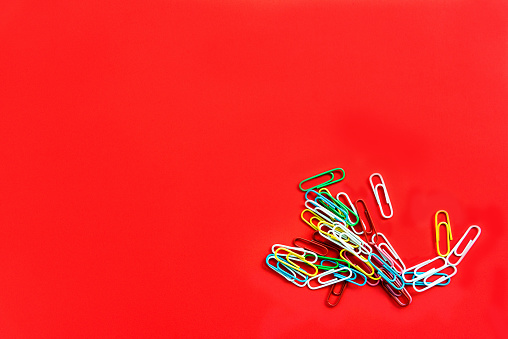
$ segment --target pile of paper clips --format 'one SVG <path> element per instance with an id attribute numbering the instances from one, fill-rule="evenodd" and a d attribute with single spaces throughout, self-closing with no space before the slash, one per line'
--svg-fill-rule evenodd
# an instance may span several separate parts
<path id="1" fill-rule="evenodd" d="M 450 252 L 450 242 L 452 235 L 448 213 L 443 210 L 436 212 L 435 220 L 436 243 L 438 256 L 411 267 L 408 269 L 385 235 L 376 231 L 366 204 L 362 199 L 356 200 L 354 205 L 346 193 L 340 192 L 334 197 L 328 189 L 324 187 L 343 180 L 345 176 L 344 169 L 336 168 L 305 179 L 298 186 L 305 194 L 305 208 L 301 214 L 301 219 L 315 231 L 311 239 L 295 238 L 292 246 L 278 244 L 272 245 L 272 253 L 266 257 L 267 265 L 297 287 L 307 287 L 313 290 L 331 286 L 326 301 L 329 306 L 337 306 L 348 282 L 360 286 L 368 285 L 373 286 L 379 285 L 401 306 L 408 306 L 413 300 L 406 288 L 410 284 L 415 292 L 421 292 L 436 286 L 444 286 L 449 284 L 452 278 L 457 272 L 457 267 L 479 237 L 481 230 L 479 226 L 471 225 Z M 369 180 L 382 217 L 386 219 L 393 217 L 393 210 L 383 178 L 378 172 L 370 176 Z M 442 255 L 439 245 L 439 231 L 442 226 L 446 227 L 447 242 L 447 251 Z M 305 189 L 301 186 L 307 182 L 325 176 L 330 176 L 329 180 Z M 476 229 L 476 234 L 459 253 L 459 248 L 469 233 Z M 441 261 L 441 265 L 436 267 L 437 261 Z M 390 213 L 384 213 L 387 208 Z"/>

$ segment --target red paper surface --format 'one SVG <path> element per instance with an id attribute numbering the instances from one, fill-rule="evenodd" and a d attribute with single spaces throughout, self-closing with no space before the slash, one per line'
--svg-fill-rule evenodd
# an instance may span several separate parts
<path id="1" fill-rule="evenodd" d="M 507 326 L 506 267 L 508 80 L 508 10 L 506 1 L 254 1 L 4 1 L 0 3 L 0 338 L 182 337 L 281 338 L 302 337 L 501 337 Z M 365 199 L 379 231 L 385 233 L 408 266 L 436 256 L 433 217 L 439 208 L 449 211 L 455 243 L 470 225 L 477 224 L 484 230 L 448 286 L 413 295 L 413 304 L 399 309 L 380 287 L 349 287 L 335 309 L 324 306 L 327 290 L 298 289 L 267 268 L 263 262 L 273 243 L 290 244 L 295 236 L 309 237 L 313 231 L 299 219 L 304 200 L 296 185 L 304 178 L 335 167 L 344 168 L 347 178 L 329 189 Z M 395 211 L 392 219 L 381 220 L 367 178 L 374 172 L 382 173 Z"/>

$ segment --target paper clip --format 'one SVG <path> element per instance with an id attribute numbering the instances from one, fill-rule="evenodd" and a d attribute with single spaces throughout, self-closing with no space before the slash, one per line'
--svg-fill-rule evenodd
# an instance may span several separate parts
<path id="1" fill-rule="evenodd" d="M 369 274 L 358 265 L 354 263 L 351 259 L 350 260 L 346 254 L 347 253 L 352 253 L 343 248 L 340 253 L 341 258 L 349 262 L 354 268 L 362 273 L 372 280 L 378 280 L 381 278 L 379 277 L 374 277 L 375 273 L 376 273 L 374 267 L 369 263 L 367 259 L 362 257 L 363 256 L 354 255 L 358 260 L 359 258 L 359 263 L 368 267 L 371 271 Z"/>
<path id="2" fill-rule="evenodd" d="M 324 219 L 322 218 L 312 210 L 310 209 L 304 209 L 301 214 L 301 219 L 308 225 L 312 228 L 317 231 L 317 225 L 320 221 L 324 221 Z M 304 213 L 309 213 L 313 215 L 307 220 L 304 215 L 306 214 Z"/>
<path id="3" fill-rule="evenodd" d="M 451 251 L 446 258 L 446 263 L 450 265 L 455 266 L 459 264 L 461 262 L 472 246 L 477 240 L 479 237 L 481 233 L 481 229 L 478 225 L 473 225 L 468 228 L 464 234 Z M 468 243 L 464 249 L 461 253 L 458 253 L 458 249 L 461 244 L 472 228 L 477 228 L 477 233 L 475 237 L 471 240 Z M 459 259 L 456 263 L 452 263 L 451 264 L 450 259 L 452 255 L 459 257 Z"/>
<path id="4" fill-rule="evenodd" d="M 405 288 L 402 288 L 399 293 L 399 291 L 393 290 L 393 288 L 388 284 L 384 281 L 381 281 L 381 285 L 390 296 L 396 301 L 399 306 L 404 307 L 408 306 L 412 302 L 412 298 Z M 403 303 L 399 298 L 403 296 L 406 298 L 407 302 Z"/>
<path id="5" fill-rule="evenodd" d="M 277 262 L 277 266 L 271 265 L 269 262 L 270 258 L 275 260 L 275 255 L 273 254 L 269 254 L 266 259 L 266 262 L 269 267 L 281 275 L 287 280 L 299 287 L 303 287 L 305 286 L 308 279 L 308 276 L 304 275 L 303 274 L 292 269 L 285 265 L 280 266 L 280 262 L 278 260 Z M 298 279 L 296 275 L 300 275 L 304 279 Z"/>
<path id="6" fill-rule="evenodd" d="M 365 237 L 366 241 L 371 244 L 373 243 L 369 242 L 368 236 L 372 235 L 372 239 L 376 233 L 377 233 L 371 217 L 366 205 L 366 204 L 363 199 L 358 199 L 355 203 L 358 214 L 362 228 L 363 232 L 362 233 Z M 369 226 L 369 230 L 367 230 L 367 228 L 364 222 L 360 216 L 361 212 L 359 211 L 362 211 L 366 218 Z M 358 207 L 361 202 L 362 208 Z"/>
<path id="7" fill-rule="evenodd" d="M 453 240 L 452 237 L 451 225 L 449 220 L 449 216 L 447 212 L 444 210 L 440 210 L 436 212 L 435 216 L 435 220 L 436 242 L 436 246 L 438 255 L 442 257 L 446 257 L 449 254 L 450 250 L 450 240 Z M 440 239 L 440 235 L 439 233 L 441 225 L 444 225 L 446 229 L 447 247 L 447 252 L 443 254 L 440 252 L 439 243 Z M 440 214 L 444 214 L 446 219 L 446 221 L 444 221 L 438 222 L 438 215 Z"/>
<path id="8" fill-rule="evenodd" d="M 367 286 L 368 285 L 373 287 L 376 286 L 382 281 L 380 276 L 376 273 L 375 273 L 371 276 L 373 277 L 366 277 L 368 278 L 367 282 Z M 372 283 L 369 279 L 372 279 L 373 281 Z"/>
<path id="9" fill-rule="evenodd" d="M 331 242 L 326 238 L 318 231 L 317 231 L 313 233 L 313 235 L 312 239 L 317 242 L 326 247 L 329 251 L 331 250 L 336 252 L 337 253 L 337 257 L 340 257 L 340 251 L 343 249 L 335 245 L 337 244 Z"/>
<path id="10" fill-rule="evenodd" d="M 352 276 L 352 271 L 347 267 L 340 267 L 340 268 L 332 270 L 326 271 L 318 275 L 313 276 L 313 277 L 308 279 L 307 282 L 307 286 L 311 289 L 315 290 L 343 281 L 347 279 Z M 333 279 L 326 281 L 322 281 L 322 278 L 329 276 L 327 275 L 332 275 L 340 271 L 349 271 L 349 275 L 348 276 L 344 278 L 338 279 L 334 277 Z M 315 278 L 319 284 L 318 286 L 312 286 L 310 282 L 314 280 Z"/>
<path id="11" fill-rule="evenodd" d="M 306 275 L 293 269 L 286 264 L 282 264 L 282 266 L 280 261 L 277 261 L 277 268 L 282 271 L 286 270 L 288 272 L 292 275 L 293 279 L 289 280 L 291 282 L 295 285 L 299 287 L 304 287 L 309 277 Z M 301 279 L 297 277 L 300 275 Z"/>
<path id="12" fill-rule="evenodd" d="M 372 235 L 372 243 L 376 244 L 377 242 L 375 239 L 376 236 L 382 237 L 385 241 L 379 243 L 376 248 L 382 256 L 391 262 L 393 267 L 401 274 L 406 268 L 404 263 L 389 241 L 383 233 L 376 233 Z M 383 249 L 383 245 L 387 249 L 385 250 Z"/>
<path id="13" fill-rule="evenodd" d="M 354 207 L 350 202 L 352 208 L 350 208 L 345 204 L 341 201 L 339 200 L 340 192 L 337 196 L 337 198 L 333 197 L 329 190 L 326 188 L 321 188 L 318 192 L 329 199 L 331 201 L 336 205 L 337 205 L 339 211 L 343 214 L 344 214 L 344 218 L 347 224 L 352 227 L 358 223 L 358 217 L 356 211 Z M 355 216 L 356 220 L 355 222 L 351 221 L 351 219 L 349 215 L 349 213 L 351 213 Z M 347 193 L 343 193 L 347 198 L 350 203 L 349 197 L 345 194 Z"/>
<path id="14" fill-rule="evenodd" d="M 343 261 L 344 260 L 333 258 L 325 257 L 321 257 L 321 261 L 320 264 L 315 264 L 318 269 L 325 270 L 329 270 L 339 268 L 340 264 L 339 261 Z M 334 264 L 334 266 L 326 265 L 324 264 L 328 262 Z"/>
<path id="15" fill-rule="evenodd" d="M 335 287 L 339 285 L 339 283 L 336 283 L 331 286 L 328 296 L 326 300 L 327 305 L 331 307 L 335 307 L 339 302 L 344 291 L 347 286 L 348 282 L 347 280 L 344 280 L 342 283 L 340 291 L 337 294 L 335 291 Z M 337 297 L 337 301 L 333 303 L 330 303 L 330 298 L 332 295 L 336 297 Z"/>
<path id="16" fill-rule="evenodd" d="M 341 202 L 333 198 L 330 194 L 328 198 L 318 192 L 312 190 L 308 190 L 305 194 L 305 198 L 308 202 L 310 200 L 325 208 L 331 212 L 335 215 L 341 220 L 347 221 L 348 217 L 348 208 Z M 313 199 L 308 196 L 313 193 L 315 196 Z M 328 189 L 325 191 L 329 193 Z"/>
<path id="17" fill-rule="evenodd" d="M 427 290 L 454 276 L 457 272 L 457 270 L 456 266 L 450 265 L 446 265 L 433 272 L 434 273 L 440 272 L 442 270 L 446 268 L 450 267 L 455 271 L 451 274 L 449 274 L 445 276 L 443 276 L 434 281 L 428 284 L 426 280 L 433 274 L 429 275 L 425 275 L 425 279 L 424 277 L 423 280 L 425 287 L 420 289 L 416 287 L 422 285 L 417 285 L 417 281 L 421 280 L 419 279 L 413 282 L 413 289 L 417 292 L 422 292 Z M 441 258 L 443 257 L 438 257 Z"/>
<path id="18" fill-rule="evenodd" d="M 322 219 L 327 222 L 340 221 L 342 220 L 335 214 L 328 209 L 319 204 L 313 200 L 306 200 L 305 203 L 306 208 L 312 211 Z"/>
<path id="19" fill-rule="evenodd" d="M 445 258 L 438 256 L 437 257 L 427 260 L 414 266 L 407 269 L 403 272 L 402 276 L 405 282 L 410 283 L 423 279 L 428 276 L 430 276 L 437 272 L 441 271 L 443 269 L 448 266 L 448 264 Z M 431 268 L 429 271 L 425 272 L 417 272 L 417 270 L 437 260 L 443 260 L 444 264 L 438 268 Z M 414 276 L 410 279 L 406 279 L 406 272 L 410 272 L 410 271 L 414 272 Z"/>
<path id="20" fill-rule="evenodd" d="M 295 278 L 295 277 L 286 272 L 282 270 L 277 266 L 271 265 L 269 262 L 269 260 L 273 258 L 275 261 L 275 257 L 274 254 L 269 254 L 266 258 L 266 264 L 275 271 L 281 275 L 286 279 L 289 281 L 290 281 Z M 278 261 L 277 262 L 278 264 Z"/>
<path id="21" fill-rule="evenodd" d="M 386 219 L 391 218 L 393 215 L 393 210 L 389 197 L 384 181 L 380 173 L 373 173 L 369 178 L 370 183 L 376 200 L 380 210 L 382 217 Z M 388 215 L 385 214 L 383 208 L 379 195 L 378 191 L 378 187 L 382 189 L 384 193 L 385 200 L 390 210 L 390 214 Z M 372 179 L 374 176 L 378 176 L 381 182 L 381 183 L 378 184 L 374 186 Z"/>
<path id="22" fill-rule="evenodd" d="M 305 238 L 297 237 L 299 238 L 295 238 L 293 242 L 295 246 L 306 249 L 306 250 L 311 251 L 319 255 L 320 255 L 324 256 L 328 254 L 328 249 L 319 243 L 315 241 L 306 239 Z M 311 245 L 318 250 L 313 250 L 307 246 Z M 297 244 L 298 242 L 302 244 L 302 247 Z"/>
<path id="23" fill-rule="evenodd" d="M 344 192 L 339 192 L 336 197 L 336 200 L 341 203 L 348 210 L 349 214 L 347 220 L 349 226 L 354 226 L 359 222 L 359 218 L 358 213 L 356 209 L 348 195 Z M 349 204 L 350 207 L 340 201 L 340 196 L 344 196 Z M 354 223 L 351 219 L 350 215 L 353 215 L 355 218 Z"/>
<path id="24" fill-rule="evenodd" d="M 298 247 L 293 247 L 285 245 L 279 244 L 274 244 L 272 247 L 272 253 L 275 253 L 277 247 L 282 248 L 283 248 L 298 252 L 302 252 L 300 254 L 301 256 L 305 256 L 307 254 L 311 255 L 315 258 L 311 261 L 309 262 L 314 263 L 318 260 L 318 258 L 317 254 L 311 251 L 303 249 L 304 248 Z"/>
<path id="25" fill-rule="evenodd" d="M 350 277 L 352 278 L 347 279 L 347 281 L 354 284 L 358 286 L 364 286 L 367 282 L 367 276 L 362 273 L 359 271 L 353 268 L 350 268 L 353 273 L 354 276 Z M 355 281 L 357 277 L 361 277 L 363 278 L 363 282 L 362 283 L 358 283 Z M 337 273 L 333 274 L 337 277 L 343 277 L 343 275 Z"/>
<path id="26" fill-rule="evenodd" d="M 334 260 L 323 259 L 319 265 L 317 264 L 316 263 L 316 267 L 318 267 L 318 269 L 326 270 L 335 269 L 339 267 L 340 266 L 338 261 Z M 328 262 L 334 264 L 336 265 L 334 266 L 324 265 Z"/>
<path id="27" fill-rule="evenodd" d="M 343 234 L 339 234 L 333 231 L 333 227 L 330 231 L 326 232 L 325 233 L 322 229 L 323 226 L 328 227 L 330 226 L 323 224 L 321 225 L 320 226 L 320 230 L 323 236 L 328 238 L 328 240 L 334 243 L 342 248 L 344 248 L 353 253 L 357 254 L 360 252 L 359 251 L 358 249 L 358 253 L 355 252 L 355 249 L 359 247 L 358 246 L 353 244 L 348 243 L 348 239 L 346 234 L 342 233 Z"/>
<path id="28" fill-rule="evenodd" d="M 443 273 L 435 273 L 433 274 L 428 276 L 427 278 L 433 276 L 440 276 L 438 277 L 447 276 L 445 277 L 449 280 L 448 281 L 437 284 L 437 286 L 445 286 L 449 284 L 451 280 L 451 279 L 447 274 Z M 425 282 L 422 280 L 415 280 L 416 285 L 425 286 Z M 414 274 L 414 272 L 407 272 L 403 273 L 406 275 L 410 275 L 413 277 L 410 279 L 417 278 L 417 275 Z M 405 285 L 412 285 L 412 283 L 409 283 L 405 282 Z"/>
<path id="29" fill-rule="evenodd" d="M 367 243 L 363 242 L 360 238 L 348 229 L 345 224 L 335 223 L 330 228 L 330 224 L 324 223 L 320 223 L 319 229 L 324 236 L 328 236 L 329 240 L 346 249 L 357 255 L 361 253 L 368 254 L 372 251 L 371 247 Z M 325 226 L 330 229 L 328 232 L 324 232 L 320 227 Z"/>
<path id="30" fill-rule="evenodd" d="M 366 242 L 363 241 L 360 237 L 350 230 L 345 227 L 341 227 L 341 225 L 335 224 L 334 230 L 338 229 L 349 238 L 350 242 L 358 246 L 359 253 L 364 253 L 362 254 L 368 255 L 372 253 L 372 249 L 370 245 Z"/>
<path id="31" fill-rule="evenodd" d="M 322 187 L 327 186 L 340 181 L 344 179 L 345 175 L 345 173 L 343 169 L 339 168 L 335 168 L 335 169 L 330 170 L 316 175 L 303 180 L 303 181 L 299 183 L 299 186 L 300 190 L 305 191 L 303 192 L 314 189 L 318 189 Z M 329 175 L 332 177 L 331 178 L 324 182 L 320 184 L 314 186 L 307 189 L 302 188 L 302 184 L 313 179 L 318 178 L 325 175 Z M 343 174 L 342 175 L 339 179 L 335 179 L 335 175 L 334 172 L 340 172 Z"/>
<path id="32" fill-rule="evenodd" d="M 368 258 L 369 263 L 378 271 L 376 273 L 380 275 L 384 280 L 397 290 L 401 290 L 404 286 L 403 277 L 397 273 L 393 268 L 384 261 L 377 255 L 373 253 L 371 253 Z M 382 265 L 379 267 L 373 262 L 372 258 L 374 258 Z M 393 283 L 397 281 L 397 278 L 399 278 L 400 286 L 397 286 Z M 389 277 L 388 274 L 392 275 L 392 278 Z"/>
<path id="33" fill-rule="evenodd" d="M 316 266 L 312 263 L 308 261 L 302 256 L 296 253 L 289 249 L 283 247 L 279 247 L 274 253 L 275 255 L 275 259 L 291 268 L 292 268 L 300 272 L 309 276 L 316 276 L 318 272 L 318 270 Z M 293 262 L 291 259 L 292 255 L 299 259 L 298 261 L 302 262 L 313 268 L 315 272 L 311 273 L 307 272 Z M 280 250 L 284 250 L 289 253 L 286 256 L 287 261 L 282 260 L 279 256 L 279 252 Z"/>

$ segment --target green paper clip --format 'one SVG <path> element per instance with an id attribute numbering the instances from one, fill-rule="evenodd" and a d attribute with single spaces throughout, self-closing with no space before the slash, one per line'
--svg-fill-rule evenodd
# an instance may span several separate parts
<path id="1" fill-rule="evenodd" d="M 316 175 L 303 180 L 299 185 L 300 190 L 304 191 L 305 192 L 312 189 L 318 189 L 332 184 L 340 181 L 344 179 L 345 175 L 345 173 L 343 169 L 339 168 L 335 168 L 335 169 L 330 170 Z M 308 181 L 325 175 L 329 175 L 332 177 L 331 178 L 324 182 L 315 186 L 311 187 L 307 189 L 302 188 L 302 184 Z M 339 179 L 335 179 L 335 174 L 333 173 L 337 171 L 341 171 L 342 175 Z"/>

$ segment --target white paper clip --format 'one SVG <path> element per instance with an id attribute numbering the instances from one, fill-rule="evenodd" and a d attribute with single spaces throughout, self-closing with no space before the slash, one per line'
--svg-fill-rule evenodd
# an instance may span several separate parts
<path id="1" fill-rule="evenodd" d="M 359 221 L 358 218 L 359 218 L 358 213 L 354 205 L 348 195 L 344 192 L 339 192 L 336 196 L 337 201 L 340 201 L 340 196 L 344 196 L 349 204 L 349 207 L 346 205 L 353 213 L 352 213 L 355 218 L 355 221 L 351 220 L 351 215 L 348 215 L 348 221 L 350 224 L 354 224 L 358 222 Z M 358 234 L 354 229 L 354 227 L 352 227 L 353 231 Z M 359 235 L 363 234 L 363 232 L 362 231 Z"/>
<path id="2" fill-rule="evenodd" d="M 352 274 L 353 274 L 352 270 L 348 267 L 341 267 L 341 268 L 329 270 L 313 277 L 308 279 L 307 281 L 307 285 L 310 289 L 314 290 L 322 288 L 351 278 Z M 336 273 L 341 271 L 349 271 L 349 275 L 346 277 L 340 279 L 336 278 L 332 279 L 328 281 L 324 282 L 321 279 L 325 276 Z M 315 287 L 311 286 L 310 282 L 317 278 L 319 285 Z"/>
<path id="3" fill-rule="evenodd" d="M 446 257 L 446 261 L 449 265 L 454 266 L 458 265 L 462 260 L 479 237 L 481 233 L 481 229 L 480 227 L 476 225 L 471 225 L 466 231 L 459 241 L 458 241 L 454 247 Z M 477 235 L 471 240 L 468 243 L 464 249 L 461 253 L 457 253 L 457 251 L 459 247 L 472 228 L 476 228 L 478 231 Z M 455 263 L 451 263 L 449 258 L 453 255 L 452 254 L 458 257 L 459 257 L 459 260 Z"/>
<path id="4" fill-rule="evenodd" d="M 369 178 L 370 183 L 377 203 L 379 207 L 382 217 L 386 219 L 391 218 L 393 215 L 393 210 L 388 194 L 384 181 L 380 173 L 373 173 Z M 383 190 L 386 202 L 389 207 L 390 211 L 390 215 L 385 215 L 381 201 L 379 197 L 378 188 L 380 188 Z M 372 180 L 373 176 L 378 176 L 381 182 L 376 185 L 374 185 Z"/>
<path id="5" fill-rule="evenodd" d="M 334 214 L 328 210 L 324 207 L 312 200 L 306 200 L 305 203 L 306 208 L 313 211 L 316 214 L 326 221 L 331 223 L 336 220 L 341 220 Z"/>
<path id="6" fill-rule="evenodd" d="M 436 270 L 431 273 L 433 274 L 439 272 L 449 267 L 453 268 L 453 273 L 448 275 L 443 276 L 432 282 L 427 282 L 427 279 L 431 276 L 427 274 L 423 280 L 424 284 L 425 287 L 419 289 L 416 286 L 417 281 L 422 280 L 419 278 L 415 281 L 413 281 L 413 289 L 417 292 L 422 292 L 427 290 L 431 288 L 448 279 L 449 279 L 457 273 L 457 269 L 455 266 L 449 265 L 445 265 L 447 266 L 443 266 Z"/>
<path id="7" fill-rule="evenodd" d="M 435 273 L 449 266 L 447 262 L 444 257 L 438 256 L 437 257 L 427 260 L 421 263 L 407 269 L 403 271 L 402 277 L 406 283 L 412 283 L 423 279 L 434 274 Z M 437 260 L 443 260 L 443 265 L 438 268 L 431 268 L 429 271 L 425 272 L 417 272 L 417 270 L 427 265 L 432 262 L 436 261 Z M 414 277 L 410 279 L 406 279 L 405 274 L 407 272 L 414 272 Z"/>

